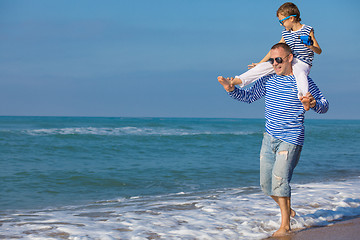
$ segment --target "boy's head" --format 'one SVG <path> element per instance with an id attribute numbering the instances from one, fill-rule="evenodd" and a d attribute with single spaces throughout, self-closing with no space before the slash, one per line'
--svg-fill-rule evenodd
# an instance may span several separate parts
<path id="1" fill-rule="evenodd" d="M 281 15 L 285 17 L 286 17 L 293 15 L 297 15 L 294 18 L 296 19 L 294 20 L 300 22 L 301 20 L 300 16 L 300 12 L 296 5 L 290 2 L 287 2 L 280 6 L 278 10 L 277 11 L 277 16 L 278 18 L 280 14 Z"/>

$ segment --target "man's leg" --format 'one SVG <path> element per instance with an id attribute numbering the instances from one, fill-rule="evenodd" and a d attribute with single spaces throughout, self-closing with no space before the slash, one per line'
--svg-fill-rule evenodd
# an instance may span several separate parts
<path id="1" fill-rule="evenodd" d="M 280 228 L 272 235 L 275 236 L 280 236 L 285 235 L 291 231 L 290 224 L 290 216 L 291 212 L 290 203 L 291 202 L 290 197 L 281 197 L 271 196 L 278 204 L 280 208 L 281 214 L 281 223 Z"/>
<path id="2" fill-rule="evenodd" d="M 275 160 L 275 153 L 273 149 L 273 139 L 269 134 L 265 133 L 264 133 L 261 150 L 260 153 L 260 185 L 263 192 L 267 195 L 271 196 L 272 194 L 272 171 Z"/>
<path id="3" fill-rule="evenodd" d="M 281 213 L 281 224 L 279 229 L 275 232 L 273 236 L 280 236 L 286 234 L 291 231 L 290 224 L 290 217 L 291 215 L 295 216 L 295 212 L 291 208 L 291 193 L 290 182 L 292 177 L 293 171 L 297 164 L 301 153 L 302 146 L 295 145 L 285 142 L 281 142 L 278 146 L 276 153 L 276 161 L 275 161 L 272 173 L 272 192 L 271 196 L 278 205 L 279 205 Z"/>
<path id="4" fill-rule="evenodd" d="M 291 198 L 289 202 L 290 212 L 290 217 L 294 217 L 296 216 L 296 212 L 291 208 Z M 271 196 L 276 203 L 280 206 L 280 204 L 278 198 L 280 197 L 272 196 Z"/>

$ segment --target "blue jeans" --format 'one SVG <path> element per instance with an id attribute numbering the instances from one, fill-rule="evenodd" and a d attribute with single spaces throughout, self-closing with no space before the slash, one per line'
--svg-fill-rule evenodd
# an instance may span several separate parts
<path id="1" fill-rule="evenodd" d="M 293 171 L 297 164 L 299 160 L 302 146 L 289 143 L 280 140 L 273 137 L 267 133 L 265 133 L 263 138 L 261 150 L 260 155 L 260 184 L 262 189 L 264 193 L 270 196 L 286 197 L 290 197 L 291 193 L 290 182 L 292 177 Z"/>

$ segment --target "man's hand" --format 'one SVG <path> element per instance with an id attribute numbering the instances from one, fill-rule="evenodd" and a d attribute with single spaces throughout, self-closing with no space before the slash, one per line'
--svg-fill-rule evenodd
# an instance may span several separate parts
<path id="1" fill-rule="evenodd" d="M 316 102 L 315 98 L 311 95 L 312 94 L 308 92 L 307 95 L 309 97 L 310 103 L 310 108 L 314 108 L 316 106 Z"/>
<path id="2" fill-rule="evenodd" d="M 316 104 L 316 100 L 315 99 L 311 94 L 309 91 L 305 96 L 300 97 L 300 101 L 301 101 L 303 105 L 305 110 L 307 111 L 311 108 L 314 108 Z"/>
<path id="3" fill-rule="evenodd" d="M 233 78 L 229 78 L 225 79 L 224 77 L 220 76 L 218 76 L 218 80 L 219 82 L 224 88 L 227 92 L 231 92 L 234 91 L 235 88 L 233 84 L 232 85 Z"/>

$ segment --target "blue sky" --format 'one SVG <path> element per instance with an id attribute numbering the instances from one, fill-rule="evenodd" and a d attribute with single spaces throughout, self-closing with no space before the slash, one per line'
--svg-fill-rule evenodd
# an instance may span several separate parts
<path id="1" fill-rule="evenodd" d="M 252 104 L 241 103 L 229 98 L 217 81 L 217 75 L 234 76 L 246 71 L 248 63 L 260 61 L 274 43 L 280 41 L 282 28 L 276 19 L 276 10 L 284 1 L 261 0 L 257 1 L 171 0 L 120 0 L 116 1 L 54 0 L 0 0 L 0 115 L 63 116 L 171 117 L 209 117 L 264 118 L 263 100 Z M 321 116 L 311 112 L 307 114 L 307 118 L 346 119 L 360 119 L 360 108 L 358 62 L 360 32 L 358 16 L 360 5 L 359 0 L 330 1 L 318 0 L 292 1 L 300 8 L 302 23 L 314 26 L 316 38 L 323 50 L 322 55 L 316 55 L 310 75 L 330 102 L 330 112 Z"/>

